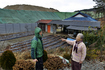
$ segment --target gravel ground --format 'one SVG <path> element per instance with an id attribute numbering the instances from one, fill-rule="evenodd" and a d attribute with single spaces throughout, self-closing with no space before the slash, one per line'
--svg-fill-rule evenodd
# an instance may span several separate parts
<path id="1" fill-rule="evenodd" d="M 80 70 L 105 70 L 104 67 L 105 69 L 105 62 L 96 61 L 95 59 L 95 62 L 91 61 L 84 61 L 83 66 L 82 64 L 82 69 Z"/>
<path id="2" fill-rule="evenodd" d="M 81 70 L 105 70 L 104 67 L 105 69 L 105 62 L 101 62 L 97 61 L 93 62 L 94 61 L 84 61 L 82 65 L 82 66 Z M 65 68 L 62 70 L 73 70 L 70 68 Z M 48 69 L 43 69 L 46 70 Z M 58 69 L 61 70 L 63 69 Z"/>
<path id="3" fill-rule="evenodd" d="M 105 69 L 105 62 L 101 62 L 97 61 L 93 62 L 94 61 L 84 61 L 82 65 L 82 69 L 80 70 L 105 70 L 104 67 Z M 65 68 L 62 70 L 73 70 L 70 68 Z M 48 70 L 44 68 L 43 70 Z M 2 69 L 0 68 L 0 70 L 4 70 Z M 58 69 L 61 70 L 63 69 Z"/>

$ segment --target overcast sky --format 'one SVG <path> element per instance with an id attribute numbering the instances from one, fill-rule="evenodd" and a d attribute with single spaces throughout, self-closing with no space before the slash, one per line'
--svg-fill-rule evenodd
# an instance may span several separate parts
<path id="1" fill-rule="evenodd" d="M 72 12 L 76 10 L 87 9 L 92 8 L 94 8 L 92 7 L 96 5 L 94 1 L 93 3 L 93 0 L 0 0 L 0 8 L 3 8 L 8 5 L 22 4 L 27 4 L 32 5 L 41 6 L 49 8 L 54 8 L 62 12 Z"/>

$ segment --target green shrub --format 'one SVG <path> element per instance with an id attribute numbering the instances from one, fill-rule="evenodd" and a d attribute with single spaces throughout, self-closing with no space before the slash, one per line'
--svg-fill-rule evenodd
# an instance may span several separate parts
<path id="1" fill-rule="evenodd" d="M 4 52 L 3 52 L 1 56 L 1 61 L 0 59 L 1 63 L 1 66 L 2 68 L 7 70 L 12 69 L 12 68 L 14 65 L 16 61 L 16 59 L 12 51 L 8 50 Z"/>
<path id="2" fill-rule="evenodd" d="M 85 42 L 86 46 L 88 46 L 94 43 L 98 40 L 99 37 L 98 37 L 97 33 L 93 32 L 89 33 L 91 32 L 83 32 L 84 37 L 83 41 Z"/>
<path id="3" fill-rule="evenodd" d="M 71 58 L 71 55 L 67 53 L 65 53 L 64 52 L 63 57 L 68 60 Z"/>
<path id="4" fill-rule="evenodd" d="M 60 52 L 64 52 L 64 48 L 59 48 L 59 50 Z"/>
<path id="5" fill-rule="evenodd" d="M 104 27 L 100 27 L 102 28 L 96 32 L 94 31 L 90 33 L 91 32 L 83 32 L 84 36 L 85 37 L 83 41 L 85 42 L 86 46 L 89 46 L 90 48 L 91 49 L 91 48 L 95 48 L 99 50 L 100 52 L 100 61 L 104 60 L 103 59 L 102 54 L 103 56 L 103 51 L 105 51 L 104 42 L 105 44 L 105 26 L 102 26 Z M 88 51 L 87 52 L 87 58 L 86 56 L 87 59 L 92 58 L 96 58 L 97 56 L 98 55 L 94 53 L 94 54 L 90 52 L 92 51 L 90 50 Z M 90 46 L 88 45 L 93 44 L 91 43 L 95 44 L 95 45 L 90 47 Z"/>
<path id="6" fill-rule="evenodd" d="M 47 53 L 48 52 L 44 50 L 43 58 L 43 62 L 45 62 L 48 58 Z"/>
<path id="7" fill-rule="evenodd" d="M 93 60 L 97 58 L 98 57 L 96 49 L 91 49 L 87 48 L 87 51 L 86 60 L 91 60 L 92 59 Z"/>

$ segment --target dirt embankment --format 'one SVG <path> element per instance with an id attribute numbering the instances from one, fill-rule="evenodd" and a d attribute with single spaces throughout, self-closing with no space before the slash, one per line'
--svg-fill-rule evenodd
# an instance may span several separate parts
<path id="1" fill-rule="evenodd" d="M 101 21 L 100 27 L 101 25 L 101 27 L 105 26 L 105 18 L 99 18 L 101 19 L 97 19 L 100 21 Z"/>

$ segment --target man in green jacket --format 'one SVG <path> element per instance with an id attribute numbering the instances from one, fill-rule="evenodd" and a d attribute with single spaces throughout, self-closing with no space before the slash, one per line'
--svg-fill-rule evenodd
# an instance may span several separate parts
<path id="1" fill-rule="evenodd" d="M 36 62 L 36 70 L 43 70 L 43 49 L 44 51 L 43 47 L 42 36 L 42 32 L 41 28 L 37 27 L 35 30 L 35 35 L 33 39 L 32 38 L 31 47 L 31 56 L 34 62 Z"/>

